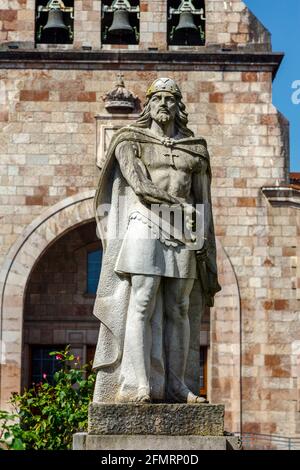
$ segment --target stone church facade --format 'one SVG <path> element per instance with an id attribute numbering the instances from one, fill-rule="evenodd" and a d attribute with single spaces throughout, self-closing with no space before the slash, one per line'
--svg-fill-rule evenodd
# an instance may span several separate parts
<path id="1" fill-rule="evenodd" d="M 0 379 L 1 409 L 6 407 L 11 393 L 29 385 L 32 380 L 36 352 L 69 344 L 85 360 L 91 359 L 98 332 L 98 323 L 92 315 L 94 296 L 87 287 L 89 254 L 101 250 L 101 242 L 96 235 L 93 207 L 93 198 L 105 147 L 112 130 L 133 121 L 144 99 L 146 87 L 159 76 L 171 76 L 181 87 L 192 130 L 206 139 L 210 153 L 213 177 L 212 191 L 221 291 L 216 297 L 215 306 L 206 313 L 200 334 L 205 374 L 205 392 L 212 403 L 225 403 L 227 431 L 300 436 L 300 267 L 299 263 L 300 211 L 300 177 L 289 173 L 289 150 L 288 123 L 272 104 L 272 83 L 284 55 L 272 51 L 270 35 L 240 0 L 209 0 L 197 2 L 205 7 L 205 39 L 202 45 L 173 45 L 168 40 L 169 3 L 179 3 L 160 0 L 130 2 L 139 5 L 139 39 L 136 44 L 103 44 L 101 30 L 103 1 L 79 0 L 74 3 L 73 37 L 69 44 L 44 44 L 36 41 L 36 2 L 32 0 L 0 0 L 0 215 L 1 375 Z M 137 98 L 134 114 L 110 114 L 105 107 L 104 95 L 111 91 L 120 71 L 127 87 Z"/>

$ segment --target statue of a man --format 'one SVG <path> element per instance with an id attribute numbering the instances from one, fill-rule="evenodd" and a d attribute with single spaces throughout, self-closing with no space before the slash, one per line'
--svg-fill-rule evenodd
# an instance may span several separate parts
<path id="1" fill-rule="evenodd" d="M 104 247 L 102 270 L 95 304 L 94 313 L 101 321 L 100 333 L 94 363 L 97 375 L 94 397 L 94 402 L 166 402 L 195 403 L 203 401 L 199 396 L 199 341 L 201 316 L 206 306 L 212 306 L 214 295 L 220 288 L 217 278 L 216 254 L 210 192 L 211 171 L 206 142 L 203 138 L 195 138 L 187 126 L 188 121 L 180 90 L 171 78 L 159 78 L 148 89 L 145 107 L 135 125 L 125 127 L 115 133 L 107 153 L 95 200 L 97 224 Z M 166 230 L 155 210 L 156 205 L 183 210 L 184 229 L 171 232 L 175 228 L 174 216 Z M 204 205 L 202 224 L 195 229 L 196 205 Z M 119 201 L 126 197 L 126 211 Z M 106 207 L 110 208 L 108 216 L 103 212 Z"/>

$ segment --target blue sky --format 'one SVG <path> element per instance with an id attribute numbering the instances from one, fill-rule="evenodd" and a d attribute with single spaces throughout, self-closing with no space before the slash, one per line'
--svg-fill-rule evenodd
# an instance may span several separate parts
<path id="1" fill-rule="evenodd" d="M 290 122 L 290 167 L 291 171 L 300 172 L 300 92 L 296 91 L 300 89 L 300 56 L 299 52 L 300 36 L 300 0 L 244 0 L 244 2 L 256 16 L 272 34 L 272 41 L 273 51 L 284 52 L 285 57 L 278 72 L 273 84 L 273 103 L 285 116 Z M 298 79 L 297 89 L 293 89 L 292 84 Z M 292 98 L 293 92 L 295 101 L 299 104 L 293 103 Z"/>

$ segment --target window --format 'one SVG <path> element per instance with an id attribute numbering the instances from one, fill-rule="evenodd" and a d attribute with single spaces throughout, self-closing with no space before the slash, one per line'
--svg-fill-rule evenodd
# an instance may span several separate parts
<path id="1" fill-rule="evenodd" d="M 207 397 L 207 347 L 205 346 L 201 346 L 200 349 L 200 396 Z"/>
<path id="2" fill-rule="evenodd" d="M 96 250 L 88 252 L 87 257 L 87 293 L 96 295 L 100 275 L 102 260 L 102 251 L 100 250 Z"/>
<path id="3" fill-rule="evenodd" d="M 74 29 L 74 0 L 36 0 L 36 14 L 35 27 L 36 31 L 35 35 L 37 44 L 69 44 L 73 43 Z"/>
<path id="4" fill-rule="evenodd" d="M 50 352 L 63 350 L 66 346 L 58 345 L 52 346 L 31 346 L 31 381 L 30 385 L 33 383 L 38 384 L 36 383 L 47 381 L 53 385 L 54 380 L 53 377 L 55 372 L 59 370 L 61 366 L 61 362 L 57 360 L 55 355 L 51 356 L 49 354 Z"/>
<path id="5" fill-rule="evenodd" d="M 169 45 L 184 45 L 186 46 L 205 45 L 205 0 L 168 0 L 167 7 L 167 36 Z"/>
<path id="6" fill-rule="evenodd" d="M 102 18 L 101 22 L 102 42 L 104 44 L 139 44 L 139 10 L 140 12 L 139 4 L 139 0 L 104 0 L 102 3 Z"/>

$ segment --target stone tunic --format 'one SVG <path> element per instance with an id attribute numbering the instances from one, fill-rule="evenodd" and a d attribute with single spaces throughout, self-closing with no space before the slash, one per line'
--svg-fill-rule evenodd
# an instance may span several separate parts
<path id="1" fill-rule="evenodd" d="M 160 228 L 139 212 L 133 212 L 130 217 L 128 227 L 116 262 L 115 271 L 120 274 L 136 274 L 153 275 L 176 278 L 186 278 L 197 279 L 195 251 L 189 249 L 185 246 L 178 244 L 172 240 L 165 238 Z"/>

